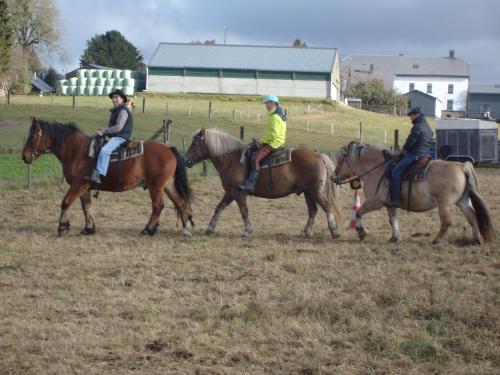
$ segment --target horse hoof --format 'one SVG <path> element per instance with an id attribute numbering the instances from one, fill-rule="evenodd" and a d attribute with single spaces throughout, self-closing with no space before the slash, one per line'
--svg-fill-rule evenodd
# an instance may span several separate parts
<path id="1" fill-rule="evenodd" d="M 142 230 L 140 234 L 143 235 L 149 235 L 151 237 L 155 235 L 157 231 L 158 225 L 158 224 L 152 229 L 150 229 L 147 227 Z"/>
<path id="2" fill-rule="evenodd" d="M 181 231 L 181 233 L 183 236 L 192 237 L 192 234 L 185 228 L 184 227 Z"/>
<path id="3" fill-rule="evenodd" d="M 214 229 L 210 227 L 207 227 L 204 232 L 204 235 L 209 236 L 213 235 L 214 233 Z"/>
<path id="4" fill-rule="evenodd" d="M 482 244 L 481 240 L 476 238 L 476 239 L 473 240 L 473 244 L 474 246 L 478 246 Z"/>
<path id="5" fill-rule="evenodd" d="M 399 242 L 399 238 L 393 237 L 391 237 L 389 241 L 389 243 L 397 243 Z"/>
<path id="6" fill-rule="evenodd" d="M 309 238 L 312 237 L 312 232 L 308 231 L 302 231 L 301 234 L 301 236 L 305 238 Z"/>
<path id="7" fill-rule="evenodd" d="M 65 233 L 69 231 L 70 227 L 70 224 L 68 220 L 67 222 L 59 224 L 58 230 L 57 232 L 59 237 L 62 237 Z"/>
<path id="8" fill-rule="evenodd" d="M 436 238 L 432 241 L 432 245 L 436 245 L 440 243 L 441 241 L 441 239 L 440 238 Z"/>
<path id="9" fill-rule="evenodd" d="M 86 227 L 81 230 L 80 234 L 83 235 L 94 235 L 96 231 L 95 228 L 95 226 L 94 226 L 90 228 Z"/>
<path id="10" fill-rule="evenodd" d="M 250 237 L 251 232 L 247 230 L 243 230 L 241 233 L 241 237 L 243 238 L 247 238 Z"/>
<path id="11" fill-rule="evenodd" d="M 363 229 L 362 231 L 358 232 L 358 236 L 360 241 L 362 241 L 366 238 L 367 234 L 367 231 Z"/>
<path id="12" fill-rule="evenodd" d="M 332 239 L 338 239 L 341 235 L 340 233 L 336 232 L 335 231 L 332 235 Z"/>

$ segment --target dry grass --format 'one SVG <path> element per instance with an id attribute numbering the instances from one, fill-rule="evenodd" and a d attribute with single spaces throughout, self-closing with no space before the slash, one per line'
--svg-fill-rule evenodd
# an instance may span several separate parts
<path id="1" fill-rule="evenodd" d="M 95 204 L 98 234 L 88 239 L 77 235 L 84 222 L 78 203 L 69 211 L 73 229 L 64 239 L 55 237 L 61 191 L 41 187 L 34 191 L 0 191 L 0 374 L 45 374 L 286 373 L 310 374 L 333 373 L 440 373 L 479 374 L 498 373 L 500 362 L 500 242 L 481 247 L 470 247 L 470 230 L 464 231 L 465 220 L 456 212 L 449 243 L 434 247 L 429 244 L 438 224 L 436 211 L 419 215 L 400 213 L 404 243 L 388 245 L 389 228 L 383 211 L 371 215 L 365 220 L 371 235 L 361 244 L 347 231 L 339 241 L 330 240 L 323 216 L 318 215 L 315 237 L 306 240 L 297 236 L 306 220 L 306 209 L 302 196 L 273 201 L 250 199 L 255 232 L 250 241 L 239 238 L 242 223 L 236 206 L 230 206 L 222 216 L 216 235 L 209 239 L 200 234 L 221 194 L 217 177 L 194 178 L 196 233 L 191 239 L 179 236 L 171 203 L 165 209 L 160 232 L 153 238 L 138 237 L 150 212 L 147 193 L 140 190 L 118 195 L 103 194 Z M 498 170 L 480 170 L 482 189 L 497 221 L 500 217 L 496 187 L 500 182 Z M 351 192 L 343 188 L 342 199 L 346 220 L 351 202 Z"/>

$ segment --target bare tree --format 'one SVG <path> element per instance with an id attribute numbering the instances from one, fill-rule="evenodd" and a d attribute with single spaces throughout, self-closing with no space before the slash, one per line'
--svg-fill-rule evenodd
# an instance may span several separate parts
<path id="1" fill-rule="evenodd" d="M 15 44 L 25 52 L 46 53 L 56 52 L 60 49 L 59 45 L 58 12 L 52 1 L 53 0 L 10 0 L 9 5 L 14 23 Z"/>

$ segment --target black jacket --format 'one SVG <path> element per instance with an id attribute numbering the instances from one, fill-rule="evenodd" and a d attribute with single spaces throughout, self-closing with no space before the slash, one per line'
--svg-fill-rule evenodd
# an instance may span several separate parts
<path id="1" fill-rule="evenodd" d="M 433 136 L 433 132 L 423 115 L 420 115 L 414 122 L 410 133 L 403 147 L 404 150 L 413 154 L 428 155 L 432 142 Z"/>
<path id="2" fill-rule="evenodd" d="M 108 134 L 111 136 L 116 136 L 126 139 L 124 140 L 129 140 L 132 134 L 133 126 L 133 119 L 132 114 L 129 108 L 125 105 L 121 105 L 113 109 L 112 109 L 109 122 L 109 127 L 116 125 L 118 118 L 119 113 L 123 110 L 127 111 L 128 116 L 126 121 L 122 129 L 117 133 Z"/>

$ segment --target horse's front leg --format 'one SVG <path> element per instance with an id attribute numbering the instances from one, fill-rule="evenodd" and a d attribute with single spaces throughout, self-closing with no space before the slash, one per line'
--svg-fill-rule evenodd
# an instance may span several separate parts
<path id="1" fill-rule="evenodd" d="M 91 235 L 95 234 L 95 224 L 92 213 L 91 200 L 91 195 L 89 190 L 80 196 L 81 203 L 85 218 L 85 227 L 79 232 L 83 235 Z"/>
<path id="2" fill-rule="evenodd" d="M 223 197 L 220 202 L 219 202 L 209 223 L 206 228 L 205 233 L 206 235 L 210 235 L 214 233 L 217 222 L 222 212 L 234 199 L 232 196 L 227 193 L 225 193 Z"/>
<path id="3" fill-rule="evenodd" d="M 357 232 L 359 239 L 362 240 L 366 237 L 367 233 L 363 225 L 362 220 L 362 216 L 372 211 L 377 210 L 383 207 L 382 200 L 368 198 L 356 212 L 356 224 L 355 228 Z"/>
<path id="4" fill-rule="evenodd" d="M 389 221 L 391 225 L 392 229 L 391 237 L 389 241 L 389 242 L 393 243 L 394 242 L 399 242 L 400 238 L 399 227 L 397 215 L 397 208 L 395 207 L 387 207 L 388 217 L 389 215 Z"/>
<path id="5" fill-rule="evenodd" d="M 82 193 L 87 192 L 90 187 L 90 181 L 82 180 L 73 183 L 68 190 L 62 201 L 61 206 L 61 210 L 58 228 L 58 235 L 61 236 L 65 234 L 70 229 L 70 225 L 69 221 L 67 217 L 67 212 L 69 208 L 76 198 L 82 195 Z"/>
<path id="6" fill-rule="evenodd" d="M 237 194 L 236 192 L 235 200 L 236 200 L 240 210 L 240 212 L 244 222 L 244 228 L 242 232 L 241 233 L 242 237 L 247 237 L 253 232 L 252 225 L 250 220 L 249 215 L 246 199 L 247 199 L 247 197 L 246 193 L 242 192 L 238 192 Z"/>

